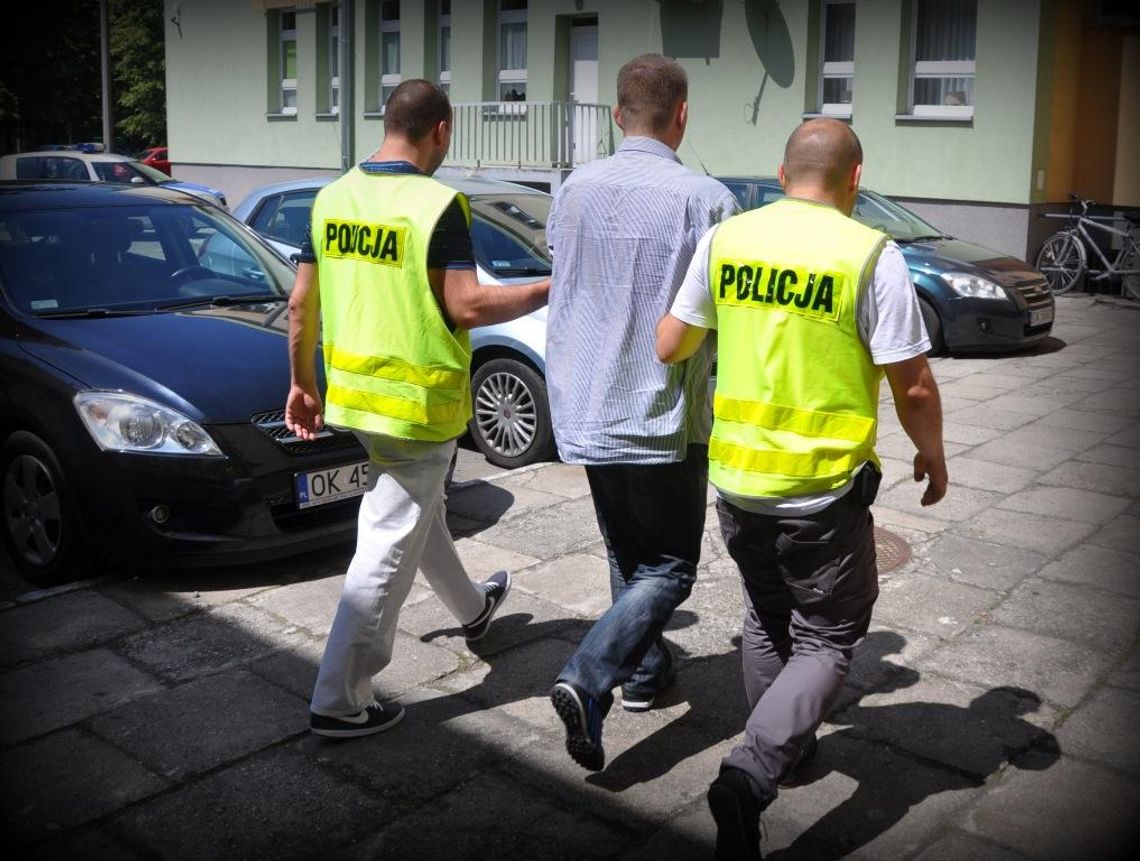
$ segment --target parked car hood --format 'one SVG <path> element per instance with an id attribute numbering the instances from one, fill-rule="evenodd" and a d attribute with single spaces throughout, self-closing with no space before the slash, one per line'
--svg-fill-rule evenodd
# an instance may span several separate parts
<path id="1" fill-rule="evenodd" d="M 22 342 L 24 350 L 76 379 L 82 388 L 120 390 L 147 397 L 184 412 L 194 420 L 212 424 L 246 422 L 255 413 L 283 408 L 289 382 L 286 303 L 275 303 L 152 315 L 86 319 L 35 320 L 29 324 L 41 335 Z"/>
<path id="2" fill-rule="evenodd" d="M 983 276 L 1003 286 L 1015 286 L 1026 281 L 1040 280 L 1042 276 L 1025 261 L 979 245 L 958 239 L 948 238 L 900 244 L 909 267 L 935 273 L 948 272 L 961 272 Z"/>

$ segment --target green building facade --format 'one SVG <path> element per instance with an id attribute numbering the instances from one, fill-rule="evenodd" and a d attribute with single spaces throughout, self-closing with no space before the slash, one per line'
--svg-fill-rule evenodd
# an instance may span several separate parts
<path id="1" fill-rule="evenodd" d="M 375 152 L 383 137 L 382 99 L 401 80 L 422 76 L 445 84 L 456 109 L 453 146 L 443 171 L 518 180 L 554 190 L 575 165 L 610 153 L 622 135 L 610 119 L 619 66 L 638 53 L 659 52 L 679 59 L 690 76 L 690 122 L 679 155 L 693 169 L 720 175 L 774 175 L 787 135 L 803 118 L 826 113 L 849 121 L 864 143 L 864 185 L 895 197 L 947 231 L 1017 255 L 1030 255 L 1051 224 L 1038 215 L 1062 207 L 1070 190 L 1119 207 L 1140 206 L 1140 35 L 1134 19 L 1107 0 L 540 0 L 345 0 L 305 4 L 280 0 L 166 0 L 168 135 L 176 177 L 219 185 L 233 201 L 264 183 L 316 174 L 333 174 Z"/>

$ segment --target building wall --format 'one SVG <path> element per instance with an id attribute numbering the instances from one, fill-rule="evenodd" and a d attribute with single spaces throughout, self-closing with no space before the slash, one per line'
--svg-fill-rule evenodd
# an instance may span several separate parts
<path id="1" fill-rule="evenodd" d="M 1016 216 L 1008 230 L 994 232 L 996 213 L 1028 211 L 1039 171 L 1054 153 L 1033 136 L 1035 122 L 1057 99 L 1038 99 L 1039 77 L 1048 77 L 1037 54 L 1040 34 L 1050 32 L 1040 0 L 978 2 L 976 111 L 972 122 L 918 122 L 896 116 L 905 108 L 908 84 L 910 0 L 859 0 L 856 15 L 853 127 L 864 143 L 866 187 L 913 201 L 936 224 L 975 241 L 1001 237 L 1002 250 L 1025 254 L 1024 217 Z M 557 101 L 567 98 L 569 22 L 576 16 L 597 16 L 599 31 L 599 102 L 616 102 L 616 71 L 635 54 L 656 50 L 678 58 L 690 76 L 690 124 L 679 155 L 691 168 L 717 174 L 774 175 L 788 134 L 814 106 L 818 57 L 818 5 L 809 0 L 531 0 L 528 16 L 528 100 Z M 336 171 L 340 162 L 340 123 L 318 116 L 315 6 L 297 9 L 299 81 L 296 117 L 267 117 L 267 78 L 270 65 L 267 15 L 247 0 L 166 0 L 169 135 L 177 177 L 214 182 L 235 199 L 264 179 Z M 452 0 L 452 101 L 458 103 L 494 100 L 497 22 L 494 0 Z M 354 160 L 367 157 L 382 141 L 375 53 L 378 2 L 355 0 Z M 432 0 L 401 0 L 401 76 L 437 78 L 437 4 Z M 168 19 L 180 17 L 181 33 Z"/>

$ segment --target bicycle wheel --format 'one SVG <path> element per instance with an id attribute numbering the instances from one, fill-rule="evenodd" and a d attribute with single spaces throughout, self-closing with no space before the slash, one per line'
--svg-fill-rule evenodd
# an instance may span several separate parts
<path id="1" fill-rule="evenodd" d="M 1120 259 L 1118 268 L 1128 273 L 1121 276 L 1122 291 L 1125 296 L 1140 301 L 1140 246 L 1135 240 L 1131 240 Z"/>
<path id="2" fill-rule="evenodd" d="M 1067 292 L 1079 282 L 1085 273 L 1086 265 L 1086 251 L 1080 239 L 1071 232 L 1062 231 L 1049 238 L 1043 246 L 1037 258 L 1036 267 L 1045 277 L 1053 293 L 1060 294 Z"/>

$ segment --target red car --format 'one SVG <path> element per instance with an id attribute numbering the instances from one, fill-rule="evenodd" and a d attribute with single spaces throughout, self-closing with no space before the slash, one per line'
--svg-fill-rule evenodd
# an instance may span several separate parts
<path id="1" fill-rule="evenodd" d="M 165 146 L 158 146 L 147 149 L 139 160 L 143 163 L 151 166 L 167 174 L 168 176 L 172 176 L 170 163 L 168 155 L 168 148 Z"/>

